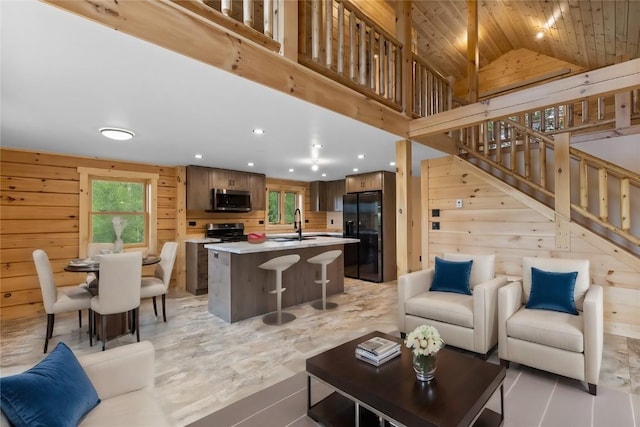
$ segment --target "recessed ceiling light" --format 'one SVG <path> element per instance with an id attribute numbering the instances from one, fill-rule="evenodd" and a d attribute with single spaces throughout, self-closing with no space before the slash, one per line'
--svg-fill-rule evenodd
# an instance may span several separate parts
<path id="1" fill-rule="evenodd" d="M 365 155 L 363 154 L 358 154 L 357 157 L 359 159 L 364 159 L 365 157 Z"/>
<path id="2" fill-rule="evenodd" d="M 264 129 L 258 128 L 254 129 L 253 128 L 253 133 L 257 135 L 261 135 L 264 134 Z"/>
<path id="3" fill-rule="evenodd" d="M 132 139 L 136 135 L 132 131 L 124 129 L 106 127 L 98 130 L 104 136 L 111 139 L 116 140 L 120 140 L 120 141 Z"/>
<path id="4" fill-rule="evenodd" d="M 545 32 L 541 31 L 537 33 L 536 36 L 537 39 L 542 39 L 544 37 L 544 33 Z"/>
<path id="5" fill-rule="evenodd" d="M 203 155 L 201 154 L 196 154 L 193 156 L 197 159 L 202 159 L 203 157 Z"/>
<path id="6" fill-rule="evenodd" d="M 353 168 L 353 172 L 358 172 L 358 168 Z"/>
<path id="7" fill-rule="evenodd" d="M 312 148 L 319 149 L 320 149 L 324 146 L 322 144 L 316 143 L 312 145 Z"/>
<path id="8" fill-rule="evenodd" d="M 319 168 L 320 167 L 316 164 L 314 164 L 311 166 L 311 170 L 313 171 L 317 171 Z"/>
<path id="9" fill-rule="evenodd" d="M 391 165 L 389 166 L 395 166 L 396 164 L 396 162 L 395 161 L 391 161 L 389 164 Z"/>
<path id="10" fill-rule="evenodd" d="M 291 168 L 290 167 L 289 172 L 294 172 L 294 170 L 295 169 Z"/>
<path id="11" fill-rule="evenodd" d="M 251 167 L 255 166 L 254 165 L 254 163 L 252 162 L 248 162 L 248 166 Z"/>
<path id="12" fill-rule="evenodd" d="M 322 173 L 322 177 L 326 177 L 328 175 L 326 173 Z"/>

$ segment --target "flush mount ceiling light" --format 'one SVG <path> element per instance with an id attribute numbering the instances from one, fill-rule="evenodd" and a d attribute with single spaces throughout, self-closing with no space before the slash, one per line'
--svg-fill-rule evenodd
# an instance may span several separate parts
<path id="1" fill-rule="evenodd" d="M 358 168 L 353 168 L 353 172 L 358 172 Z"/>
<path id="2" fill-rule="evenodd" d="M 317 171 L 319 168 L 318 164 L 314 163 L 311 167 L 312 172 L 313 171 Z"/>
<path id="3" fill-rule="evenodd" d="M 202 159 L 203 157 L 203 155 L 201 154 L 196 154 L 193 156 L 197 159 Z"/>
<path id="4" fill-rule="evenodd" d="M 246 164 L 250 167 L 253 167 L 254 165 L 254 163 L 252 162 L 248 162 L 248 164 Z"/>
<path id="5" fill-rule="evenodd" d="M 363 154 L 358 154 L 357 157 L 359 159 L 364 159 L 365 157 L 365 155 Z"/>
<path id="6" fill-rule="evenodd" d="M 294 170 L 295 169 L 291 168 L 287 171 L 292 172 L 294 172 Z"/>
<path id="7" fill-rule="evenodd" d="M 264 129 L 258 128 L 254 129 L 253 128 L 253 133 L 257 135 L 263 135 L 265 133 Z"/>
<path id="8" fill-rule="evenodd" d="M 542 39 L 544 37 L 544 33 L 545 32 L 541 31 L 537 33 L 536 36 L 537 39 Z"/>
<path id="9" fill-rule="evenodd" d="M 122 141 L 131 139 L 136 135 L 132 131 L 124 129 L 116 128 L 106 127 L 104 128 L 100 128 L 99 131 L 102 135 L 110 139 Z"/>
<path id="10" fill-rule="evenodd" d="M 326 173 L 322 173 L 322 177 L 326 177 L 328 175 Z"/>

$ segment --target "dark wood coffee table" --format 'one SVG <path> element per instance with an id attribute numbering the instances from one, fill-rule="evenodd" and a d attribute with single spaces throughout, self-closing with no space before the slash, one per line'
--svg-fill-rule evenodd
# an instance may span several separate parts
<path id="1" fill-rule="evenodd" d="M 428 383 L 422 383 L 416 380 L 412 365 L 411 351 L 403 346 L 401 356 L 377 367 L 355 358 L 354 353 L 357 344 L 375 336 L 379 336 L 402 343 L 401 339 L 379 332 L 373 332 L 322 353 L 305 361 L 308 375 L 308 416 L 327 426 L 381 425 L 379 420 L 386 420 L 398 426 L 501 426 L 504 419 L 504 382 L 506 371 L 504 367 L 486 362 L 475 357 L 443 348 L 438 354 L 438 364 L 435 379 Z M 337 390 L 322 401 L 311 404 L 311 381 L 312 377 Z M 485 408 L 486 404 L 499 387 L 500 388 L 501 414 Z"/>

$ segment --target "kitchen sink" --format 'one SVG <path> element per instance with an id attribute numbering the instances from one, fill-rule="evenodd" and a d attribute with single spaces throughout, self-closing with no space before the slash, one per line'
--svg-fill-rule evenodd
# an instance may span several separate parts
<path id="1" fill-rule="evenodd" d="M 269 239 L 272 241 L 279 242 L 299 241 L 298 240 L 298 238 L 296 237 L 277 237 Z M 304 236 L 303 235 L 302 240 L 311 240 L 316 238 L 314 237 L 308 236 Z"/>

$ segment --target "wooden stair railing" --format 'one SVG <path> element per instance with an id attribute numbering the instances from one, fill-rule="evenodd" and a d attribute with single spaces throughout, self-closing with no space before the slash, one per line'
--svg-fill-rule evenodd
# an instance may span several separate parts
<path id="1" fill-rule="evenodd" d="M 554 167 L 554 135 L 563 132 L 571 132 L 609 128 L 620 122 L 631 123 L 638 120 L 638 89 L 609 96 L 580 101 L 578 112 L 573 106 L 561 105 L 550 106 L 537 112 L 525 112 L 519 115 L 492 121 L 454 131 L 453 136 L 460 151 L 464 157 L 544 203 L 552 207 L 555 196 L 551 183 Z M 571 219 L 588 226 L 595 232 L 640 255 L 640 175 L 585 153 L 570 146 Z M 612 117 L 620 113 L 620 108 L 607 106 L 608 101 L 622 98 L 631 101 L 626 111 L 628 118 Z M 591 105 L 600 106 L 600 110 L 586 120 L 581 118 Z M 576 112 L 581 119 L 575 121 Z M 615 236 L 611 240 L 610 232 Z"/>

